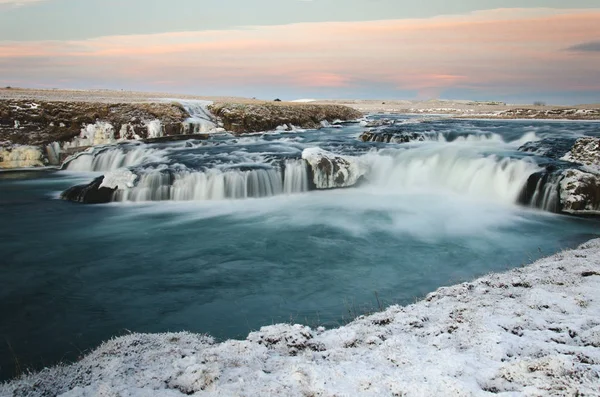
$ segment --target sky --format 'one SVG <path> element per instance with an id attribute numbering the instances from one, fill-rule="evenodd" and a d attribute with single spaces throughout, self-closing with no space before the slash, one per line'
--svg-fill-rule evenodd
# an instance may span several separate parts
<path id="1" fill-rule="evenodd" d="M 512 103 L 546 102 L 559 104 L 600 103 L 600 3 L 596 0 L 503 0 L 427 0 L 413 1 L 389 0 L 0 0 L 0 86 L 44 88 L 117 89 L 204 95 L 231 95 L 272 99 L 324 98 L 501 100 Z"/>

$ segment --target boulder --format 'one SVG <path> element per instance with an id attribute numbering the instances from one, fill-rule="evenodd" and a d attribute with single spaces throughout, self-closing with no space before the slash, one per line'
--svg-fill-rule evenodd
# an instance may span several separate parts
<path id="1" fill-rule="evenodd" d="M 595 174 L 574 169 L 570 169 L 563 172 L 560 184 L 560 201 L 563 212 L 574 214 L 600 214 L 600 176 Z"/>
<path id="2" fill-rule="evenodd" d="M 117 188 L 111 188 L 103 186 L 102 185 L 104 181 L 104 176 L 100 176 L 88 184 L 75 186 L 68 189 L 61 194 L 61 199 L 80 203 L 91 204 L 97 204 L 108 203 L 112 201 L 113 194 Z"/>
<path id="3" fill-rule="evenodd" d="M 582 164 L 597 170 L 600 170 L 600 138 L 590 137 L 582 137 L 577 140 L 571 149 L 562 159 L 568 161 Z"/>
<path id="4" fill-rule="evenodd" d="M 367 167 L 361 163 L 358 159 L 352 157 L 337 155 L 319 148 L 308 148 L 303 151 L 302 157 L 310 166 L 309 171 L 310 177 L 316 189 L 327 189 L 351 187 L 359 183 L 366 173 Z"/>

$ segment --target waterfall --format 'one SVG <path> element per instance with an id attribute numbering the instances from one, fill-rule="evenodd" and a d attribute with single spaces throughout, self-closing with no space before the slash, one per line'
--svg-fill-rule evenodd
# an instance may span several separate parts
<path id="1" fill-rule="evenodd" d="M 212 101 L 196 100 L 177 100 L 177 102 L 181 104 L 190 116 L 184 123 L 187 127 L 188 133 L 194 134 L 201 133 L 207 133 L 215 131 L 217 127 L 217 123 L 215 118 L 208 109 L 208 106 L 212 104 Z"/>
<path id="2" fill-rule="evenodd" d="M 494 155 L 485 156 L 459 149 L 455 147 L 446 147 L 433 150 L 409 150 L 391 155 L 369 154 L 365 156 L 365 161 L 369 163 L 371 171 L 367 178 L 372 186 L 393 191 L 404 191 L 412 189 L 433 190 L 447 190 L 466 195 L 494 200 L 505 203 L 516 203 L 523 187 L 531 174 L 539 170 L 537 165 L 529 161 L 521 159 L 501 158 Z"/>
<path id="3" fill-rule="evenodd" d="M 285 164 L 284 176 L 283 193 L 290 194 L 304 192 L 309 190 L 309 182 L 306 163 L 302 160 L 288 160 Z"/>
<path id="4" fill-rule="evenodd" d="M 65 168 L 70 171 L 88 172 L 111 171 L 124 167 L 129 167 L 138 166 L 148 162 L 161 161 L 164 151 L 141 146 L 132 149 L 121 147 L 95 148 L 91 148 L 70 158 L 65 161 Z"/>
<path id="5" fill-rule="evenodd" d="M 309 190 L 307 171 L 304 162 L 300 160 L 287 160 L 284 165 L 283 170 L 276 168 L 263 168 L 247 170 L 226 170 L 212 169 L 205 171 L 183 171 L 155 170 L 144 173 L 138 176 L 138 180 L 134 187 L 125 189 L 119 189 L 114 193 L 113 201 L 131 201 L 135 202 L 150 201 L 189 201 L 258 198 L 286 194 L 299 193 Z"/>

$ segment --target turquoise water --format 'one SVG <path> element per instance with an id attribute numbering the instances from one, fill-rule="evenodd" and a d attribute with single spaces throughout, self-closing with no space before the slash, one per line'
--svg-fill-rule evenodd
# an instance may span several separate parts
<path id="1" fill-rule="evenodd" d="M 487 121 L 442 121 L 404 125 L 413 130 L 461 132 L 467 135 L 497 134 L 506 141 L 467 143 L 430 142 L 402 145 L 358 142 L 361 126 L 237 138 L 222 135 L 208 142 L 155 146 L 162 154 L 135 167 L 182 164 L 199 169 L 243 163 L 245 167 L 271 161 L 273 157 L 299 158 L 304 148 L 317 146 L 342 154 L 365 157 L 372 178 L 357 188 L 308 192 L 242 200 L 124 202 L 89 206 L 58 200 L 58 193 L 75 184 L 89 182 L 96 173 L 67 171 L 7 172 L 0 174 L 0 337 L 0 378 L 14 377 L 17 357 L 22 370 L 72 360 L 108 338 L 130 332 L 190 331 L 210 334 L 218 338 L 244 338 L 248 332 L 268 324 L 291 321 L 316 326 L 335 327 L 382 304 L 408 304 L 443 285 L 458 283 L 487 273 L 516 267 L 598 236 L 598 224 L 595 220 L 561 216 L 516 206 L 503 191 L 519 190 L 518 177 L 547 158 L 520 153 L 512 142 L 529 133 L 570 138 L 594 134 L 595 126 L 590 123 L 530 123 Z M 481 158 L 488 162 L 511 158 L 520 168 L 508 179 L 497 176 L 503 166 L 490 175 Z M 465 186 L 461 171 L 472 182 L 483 172 L 482 180 Z M 434 158 L 451 160 L 432 163 Z"/>

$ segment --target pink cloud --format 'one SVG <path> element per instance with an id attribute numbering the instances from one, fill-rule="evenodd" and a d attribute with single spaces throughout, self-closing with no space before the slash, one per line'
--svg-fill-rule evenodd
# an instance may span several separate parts
<path id="1" fill-rule="evenodd" d="M 546 88 L 555 90 L 598 89 L 595 84 L 581 84 L 586 81 L 600 81 L 597 54 L 574 54 L 563 49 L 600 36 L 600 10 L 500 9 L 463 15 L 422 19 L 357 22 L 311 23 L 249 28 L 240 30 L 167 33 L 163 34 L 105 37 L 90 40 L 58 42 L 0 42 L 0 74 L 16 79 L 42 72 L 58 81 L 62 78 L 84 82 L 133 80 L 163 86 L 180 86 L 190 81 L 231 86 L 259 84 L 294 87 L 350 87 L 356 84 L 382 84 L 429 94 L 448 88 L 500 87 L 504 90 L 517 90 Z"/>

